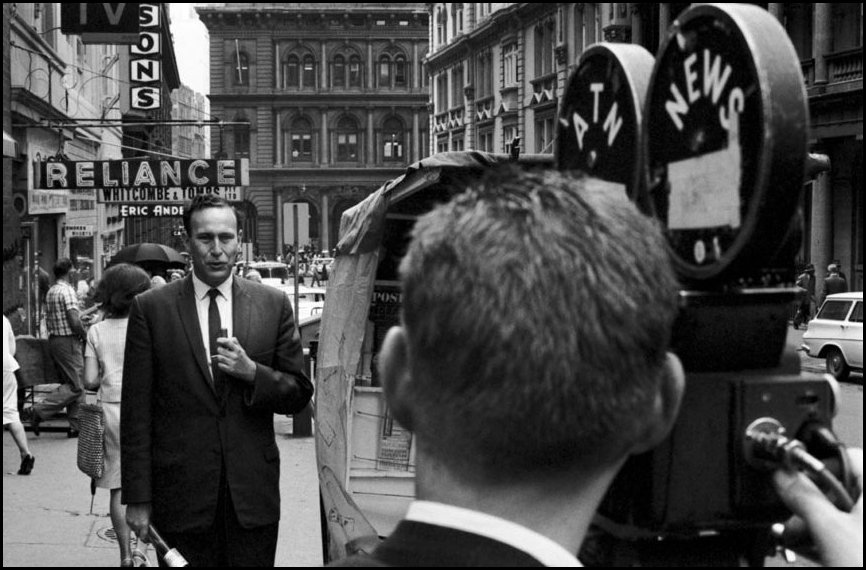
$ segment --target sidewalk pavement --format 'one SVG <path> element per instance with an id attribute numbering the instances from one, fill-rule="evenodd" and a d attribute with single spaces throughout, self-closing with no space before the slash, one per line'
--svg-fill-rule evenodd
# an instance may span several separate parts
<path id="1" fill-rule="evenodd" d="M 65 433 L 43 432 L 39 438 L 27 431 L 28 443 L 37 460 L 30 476 L 16 475 L 21 459 L 10 434 L 3 433 L 3 567 L 104 567 L 119 566 L 119 549 L 112 537 L 108 490 L 97 489 L 91 514 L 90 480 L 76 468 L 77 439 L 68 439 Z M 292 437 L 292 419 L 284 416 L 275 416 L 276 436 L 281 458 L 281 500 L 282 510 L 276 558 L 276 566 L 322 566 L 322 554 L 317 471 L 314 437 L 296 438 Z M 148 545 L 147 554 L 152 566 L 156 566 L 157 559 L 153 547 Z M 65 425 L 65 420 L 56 420 L 45 424 Z"/>

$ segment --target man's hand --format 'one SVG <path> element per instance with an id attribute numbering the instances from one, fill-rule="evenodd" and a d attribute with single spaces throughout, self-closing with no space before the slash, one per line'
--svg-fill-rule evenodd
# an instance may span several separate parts
<path id="1" fill-rule="evenodd" d="M 256 368 L 256 364 L 248 356 L 236 337 L 226 338 L 222 337 L 217 339 L 218 349 L 218 354 L 212 357 L 214 361 L 218 364 L 220 370 L 246 382 L 253 383 L 255 378 Z"/>
<path id="2" fill-rule="evenodd" d="M 786 525 L 784 536 L 785 545 L 808 544 L 816 550 L 820 561 L 823 565 L 832 567 L 863 566 L 863 456 L 862 449 L 849 449 L 850 464 L 857 480 L 860 496 L 851 512 L 846 513 L 837 509 L 808 477 L 801 472 L 780 470 L 774 473 L 773 480 L 779 496 L 795 515 Z"/>
<path id="3" fill-rule="evenodd" d="M 149 542 L 149 535 L 148 528 L 150 523 L 151 513 L 151 503 L 127 504 L 126 515 L 126 522 L 141 540 L 145 542 Z"/>

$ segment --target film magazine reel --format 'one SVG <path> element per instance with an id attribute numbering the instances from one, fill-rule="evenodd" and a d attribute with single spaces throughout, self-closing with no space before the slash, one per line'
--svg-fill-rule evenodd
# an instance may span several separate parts
<path id="1" fill-rule="evenodd" d="M 791 303 L 795 302 L 794 260 L 801 238 L 800 196 L 806 171 L 808 128 L 807 99 L 798 57 L 782 25 L 764 9 L 746 4 L 705 4 L 686 9 L 671 26 L 655 58 L 639 45 L 597 44 L 585 50 L 568 82 L 559 120 L 557 167 L 602 178 L 661 224 L 681 285 L 679 315 L 670 344 L 687 371 L 686 392 L 677 423 L 669 439 L 653 451 L 630 459 L 615 481 L 600 508 L 595 538 L 592 533 L 580 557 L 604 564 L 678 561 L 697 565 L 742 559 L 761 566 L 769 544 L 770 527 L 789 516 L 745 443 L 747 429 L 760 419 L 773 418 L 792 436 L 811 426 L 830 426 L 835 410 L 834 385 L 822 377 L 801 375 L 798 354 L 784 348 Z M 824 453 L 832 463 L 838 448 Z"/>

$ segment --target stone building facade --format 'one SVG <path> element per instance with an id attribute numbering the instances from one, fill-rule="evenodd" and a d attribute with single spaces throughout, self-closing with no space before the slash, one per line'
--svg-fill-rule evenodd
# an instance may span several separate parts
<path id="1" fill-rule="evenodd" d="M 469 149 L 508 153 L 515 138 L 520 137 L 521 152 L 553 154 L 557 115 L 569 77 L 585 48 L 598 41 L 635 42 L 656 55 L 673 20 L 690 5 L 686 3 L 430 3 L 430 53 L 426 61 L 431 87 L 430 147 L 433 152 Z M 799 56 L 807 90 L 811 122 L 810 151 L 829 155 L 832 169 L 807 185 L 803 205 L 805 229 L 799 263 L 813 263 L 820 282 L 830 261 L 839 262 L 853 290 L 863 290 L 862 69 L 862 4 L 842 3 L 805 4 L 775 3 L 762 5 L 784 25 Z"/>
<path id="2" fill-rule="evenodd" d="M 196 8 L 210 35 L 210 113 L 227 123 L 211 129 L 211 150 L 214 155 L 250 159 L 250 182 L 242 205 L 244 240 L 254 243 L 256 254 L 272 258 L 285 251 L 294 239 L 294 204 L 298 205 L 298 246 L 330 251 L 336 245 L 341 214 L 388 180 L 399 175 L 409 163 L 428 155 L 428 94 L 423 59 L 427 52 L 428 15 L 424 4 L 334 3 L 234 4 L 229 3 Z"/>

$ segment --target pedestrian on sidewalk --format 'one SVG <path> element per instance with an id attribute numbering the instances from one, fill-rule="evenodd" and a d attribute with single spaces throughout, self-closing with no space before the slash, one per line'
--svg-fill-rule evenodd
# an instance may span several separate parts
<path id="1" fill-rule="evenodd" d="M 30 452 L 25 431 L 20 420 L 17 404 L 17 383 L 14 372 L 19 369 L 19 365 L 14 356 L 16 349 L 14 333 L 7 317 L 3 314 L 3 425 L 11 434 L 20 452 L 21 462 L 18 475 L 29 475 L 34 465 L 35 458 Z"/>
<path id="2" fill-rule="evenodd" d="M 314 388 L 304 372 L 303 350 L 289 299 L 282 291 L 232 274 L 239 250 L 237 212 L 226 200 L 210 194 L 197 195 L 184 210 L 184 224 L 193 262 L 193 273 L 182 280 L 135 297 L 130 310 L 123 377 L 121 437 L 122 500 L 127 506 L 127 520 L 140 539 L 147 540 L 151 521 L 160 534 L 194 566 L 274 566 L 280 515 L 279 454 L 274 431 L 274 414 L 295 414 L 307 405 Z"/>
<path id="3" fill-rule="evenodd" d="M 77 294 L 69 281 L 74 272 L 72 261 L 68 258 L 61 258 L 55 263 L 54 270 L 56 282 L 49 290 L 47 296 L 47 321 L 49 353 L 62 380 L 61 385 L 41 402 L 33 406 L 32 422 L 34 434 L 39 435 L 39 425 L 42 421 L 52 418 L 63 409 L 67 410 L 69 425 L 68 437 L 78 437 L 78 407 L 83 394 L 82 378 L 84 365 L 82 344 L 86 339 L 86 332 L 80 318 L 80 311 Z"/>
<path id="4" fill-rule="evenodd" d="M 848 287 L 847 282 L 845 278 L 841 276 L 839 266 L 835 264 L 830 264 L 827 269 L 829 275 L 825 278 L 821 302 L 823 303 L 829 295 L 848 292 Z"/>
<path id="5" fill-rule="evenodd" d="M 98 294 L 105 312 L 105 319 L 89 328 L 85 353 L 84 387 L 89 390 L 98 390 L 98 400 L 102 407 L 105 420 L 104 443 L 105 467 L 103 477 L 96 481 L 97 487 L 110 489 L 110 517 L 117 536 L 122 567 L 134 566 L 131 542 L 131 531 L 125 519 L 125 509 L 121 503 L 120 416 L 124 355 L 129 309 L 135 296 L 151 288 L 151 281 L 144 270 L 134 265 L 124 263 L 113 266 L 107 270 L 99 283 Z"/>

